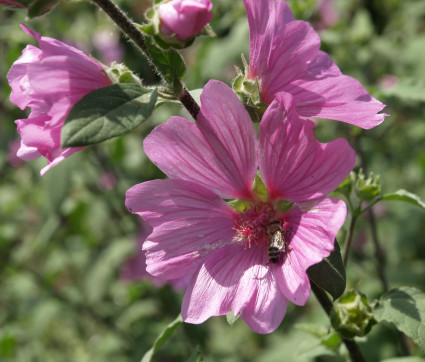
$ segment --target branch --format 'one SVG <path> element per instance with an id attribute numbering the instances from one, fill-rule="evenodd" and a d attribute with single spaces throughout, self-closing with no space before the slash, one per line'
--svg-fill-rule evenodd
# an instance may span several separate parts
<path id="1" fill-rule="evenodd" d="M 312 290 L 322 307 L 330 318 L 331 311 L 333 307 L 332 303 L 324 291 L 316 285 L 315 285 L 313 281 L 310 281 L 311 287 Z M 357 344 L 354 340 L 350 339 L 342 338 L 341 339 L 344 344 L 349 352 L 352 362 L 365 362 L 365 359 L 362 354 Z"/>
<path id="2" fill-rule="evenodd" d="M 93 2 L 97 4 L 120 28 L 136 45 L 143 53 L 147 57 L 151 64 L 159 74 L 161 74 L 153 62 L 146 45 L 145 41 L 145 37 L 143 33 L 117 5 L 110 0 L 93 0 Z M 199 106 L 190 94 L 186 88 L 182 87 L 183 91 L 178 98 L 183 105 L 185 107 L 195 120 L 199 112 Z"/>

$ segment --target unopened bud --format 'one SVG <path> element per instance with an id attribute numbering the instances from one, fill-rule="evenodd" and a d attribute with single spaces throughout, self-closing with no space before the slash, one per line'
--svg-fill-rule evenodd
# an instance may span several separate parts
<path id="1" fill-rule="evenodd" d="M 381 194 L 381 187 L 379 181 L 379 175 L 374 176 L 371 172 L 367 178 L 366 178 L 361 169 L 360 170 L 357 177 L 357 181 L 355 187 L 355 192 L 358 197 L 363 201 L 371 201 Z"/>
<path id="2" fill-rule="evenodd" d="M 212 15 L 211 11 L 213 6 L 210 0 L 173 0 L 161 3 L 158 10 L 160 22 L 160 31 L 163 35 L 170 36 L 174 35 L 179 41 L 184 41 L 200 33 L 211 19 Z"/>
<path id="3" fill-rule="evenodd" d="M 343 338 L 352 338 L 358 336 L 365 336 L 376 322 L 373 316 L 372 309 L 367 300 L 366 296 L 354 290 L 349 290 L 344 294 L 334 306 L 331 313 L 331 322 L 336 331 L 338 331 Z"/>

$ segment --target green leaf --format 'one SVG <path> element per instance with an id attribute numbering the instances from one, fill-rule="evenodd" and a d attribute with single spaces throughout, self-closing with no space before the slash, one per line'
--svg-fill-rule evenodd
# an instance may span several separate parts
<path id="1" fill-rule="evenodd" d="M 171 48 L 167 49 L 162 49 L 155 45 L 152 37 L 146 36 L 146 44 L 153 63 L 169 85 L 169 88 L 175 92 L 181 91 L 182 86 L 180 81 L 184 76 L 186 72 L 186 67 L 183 59 L 179 53 L 175 50 Z"/>
<path id="2" fill-rule="evenodd" d="M 425 102 L 425 80 L 418 78 L 413 79 L 413 78 L 408 79 L 404 79 L 400 79 L 400 81 L 393 87 L 385 89 L 385 88 L 381 90 L 385 95 L 390 96 L 396 97 L 404 101 L 409 102 Z"/>
<path id="3" fill-rule="evenodd" d="M 226 319 L 229 325 L 232 326 L 233 326 L 236 321 L 240 318 L 240 315 L 239 315 L 235 317 L 233 313 L 234 312 L 230 312 L 226 314 Z"/>
<path id="4" fill-rule="evenodd" d="M 150 116 L 155 107 L 157 96 L 157 90 L 148 89 L 133 83 L 125 83 L 123 84 L 115 84 L 102 88 L 96 90 L 88 94 L 75 104 L 68 115 L 62 130 L 62 147 L 75 147 L 84 146 L 104 141 L 108 139 L 122 135 L 129 132 Z"/>
<path id="5" fill-rule="evenodd" d="M 169 338 L 179 325 L 183 323 L 183 321 L 181 315 L 179 315 L 175 320 L 168 325 L 166 327 L 161 333 L 155 341 L 152 347 L 146 352 L 141 361 L 142 362 L 149 362 L 151 361 L 153 356 Z"/>
<path id="6" fill-rule="evenodd" d="M 416 195 L 405 190 L 401 189 L 393 193 L 386 194 L 382 196 L 382 200 L 388 200 L 403 201 L 412 204 L 425 210 L 425 203 Z"/>
<path id="7" fill-rule="evenodd" d="M 59 2 L 59 0 L 35 0 L 29 4 L 27 14 L 29 18 L 33 18 L 41 16 L 51 11 Z"/>
<path id="8" fill-rule="evenodd" d="M 413 287 L 401 287 L 389 291 L 380 298 L 374 308 L 374 317 L 379 322 L 391 322 L 399 330 L 404 333 L 409 337 L 425 352 L 425 293 Z"/>
<path id="9" fill-rule="evenodd" d="M 306 271 L 311 281 L 312 281 L 318 286 L 326 291 L 335 299 L 339 298 L 344 292 L 346 285 L 346 275 L 344 266 L 342 260 L 339 245 L 335 238 L 334 248 L 329 257 L 325 258 L 319 263 L 312 266 Z"/>

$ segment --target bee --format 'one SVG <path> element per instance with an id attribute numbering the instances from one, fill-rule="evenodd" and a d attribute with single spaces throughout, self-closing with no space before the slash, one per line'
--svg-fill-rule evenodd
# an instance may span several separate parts
<path id="1" fill-rule="evenodd" d="M 284 232 L 280 220 L 272 220 L 267 228 L 268 240 L 268 249 L 269 263 L 275 264 L 279 262 L 280 255 L 285 252 L 287 247 L 289 250 L 289 246 L 286 241 L 284 237 Z"/>

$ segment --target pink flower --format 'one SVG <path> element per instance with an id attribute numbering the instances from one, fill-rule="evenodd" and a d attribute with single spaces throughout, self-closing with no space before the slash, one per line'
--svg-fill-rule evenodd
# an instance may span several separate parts
<path id="1" fill-rule="evenodd" d="M 264 103 L 270 104 L 278 92 L 284 91 L 292 94 L 295 99 L 297 113 L 305 117 L 329 118 L 349 123 L 367 129 L 377 126 L 383 121 L 386 114 L 378 114 L 385 106 L 372 97 L 358 81 L 351 77 L 342 74 L 338 67 L 327 54 L 320 50 L 320 38 L 308 23 L 301 21 L 296 21 L 287 3 L 282 0 L 244 0 L 250 31 L 250 61 L 248 78 L 253 80 L 259 78 L 261 98 Z"/>
<path id="2" fill-rule="evenodd" d="M 27 107 L 31 107 L 31 113 L 27 119 L 19 119 L 15 121 L 21 136 L 21 146 L 17 154 L 22 160 L 29 161 L 44 155 L 49 164 L 41 170 L 41 175 L 70 155 L 83 148 L 61 148 L 60 135 L 66 116 L 74 104 L 91 91 L 112 84 L 104 73 L 102 65 L 78 50 L 55 39 L 44 37 L 22 24 L 21 26 L 24 31 L 36 39 L 40 48 L 29 45 L 24 49 L 21 56 L 12 66 L 7 76 L 12 91 L 9 100 L 23 110 Z"/>
<path id="3" fill-rule="evenodd" d="M 178 39 L 183 41 L 199 33 L 212 18 L 211 10 L 213 5 L 210 0 L 173 0 L 163 3 L 159 6 L 160 24 L 160 31 L 166 35 L 170 35 L 175 34 Z"/>
<path id="4" fill-rule="evenodd" d="M 320 18 L 319 27 L 323 29 L 326 28 L 331 27 L 337 23 L 339 19 L 339 15 L 335 7 L 335 0 L 319 0 L 317 4 L 317 7 Z"/>
<path id="5" fill-rule="evenodd" d="M 180 117 L 171 117 L 167 123 L 157 127 L 144 141 L 144 149 L 148 157 L 171 179 L 146 181 L 127 190 L 126 205 L 130 211 L 139 215 L 154 229 L 142 246 L 146 252 L 148 272 L 165 279 L 192 275 L 182 306 L 182 317 L 188 323 L 201 323 L 212 316 L 223 315 L 231 311 L 244 319 L 251 329 L 259 333 L 273 332 L 282 321 L 289 300 L 298 305 L 305 304 L 310 294 L 310 284 L 306 272 L 308 267 L 319 262 L 333 250 L 335 235 L 345 220 L 346 208 L 344 202 L 326 196 L 348 175 L 355 162 L 355 153 L 345 140 L 339 139 L 326 144 L 319 143 L 314 138 L 312 121 L 297 116 L 292 95 L 280 92 L 264 114 L 259 127 L 258 140 L 249 115 L 238 98 L 228 86 L 218 81 L 209 81 L 201 96 L 202 107 L 196 124 Z M 267 249 L 270 232 L 285 239 L 285 252 L 279 253 L 275 264 Z M 253 183 L 257 173 L 257 164 L 268 192 L 261 197 L 254 192 Z M 224 200 L 243 199 L 246 207 L 234 209 Z M 282 211 L 282 199 L 295 203 L 288 211 Z M 273 227 L 282 230 L 275 234 Z"/>
<path id="6" fill-rule="evenodd" d="M 146 271 L 146 258 L 145 253 L 142 249 L 142 245 L 146 239 L 152 232 L 152 228 L 147 223 L 143 222 L 141 225 L 141 229 L 139 234 L 135 240 L 137 252 L 138 253 L 127 260 L 120 270 L 120 279 L 127 281 L 134 281 L 146 279 L 151 280 L 155 285 L 159 287 L 165 284 L 170 284 L 176 291 L 180 291 L 187 287 L 189 281 L 188 277 L 173 279 L 167 281 L 153 276 Z"/>

